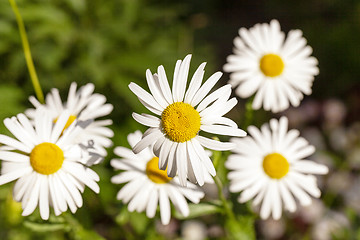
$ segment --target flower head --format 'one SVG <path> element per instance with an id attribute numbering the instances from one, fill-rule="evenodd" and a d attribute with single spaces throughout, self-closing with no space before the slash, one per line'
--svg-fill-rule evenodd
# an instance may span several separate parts
<path id="1" fill-rule="evenodd" d="M 270 120 L 270 125 L 264 124 L 260 130 L 253 126 L 249 126 L 248 131 L 252 135 L 241 139 L 237 138 L 230 139 L 238 146 L 233 150 L 234 154 L 230 155 L 225 165 L 230 171 L 228 175 L 230 182 L 230 192 L 242 192 L 238 200 L 241 204 L 242 203 L 254 198 L 253 205 L 261 204 L 260 216 L 264 219 L 268 218 L 272 212 L 273 219 L 280 219 L 282 211 L 282 204 L 288 210 L 292 212 L 296 210 L 296 206 L 294 197 L 298 199 L 301 205 L 308 205 L 312 202 L 309 195 L 318 198 L 321 193 L 317 186 L 316 178 L 311 174 L 326 174 L 329 169 L 325 166 L 305 159 L 315 151 L 315 148 L 311 145 L 303 138 L 299 136 L 299 131 L 295 130 L 288 131 L 288 121 L 286 117 L 282 117 L 279 121 L 275 119 Z"/>
<path id="2" fill-rule="evenodd" d="M 224 67 L 224 72 L 230 72 L 230 82 L 234 87 L 239 85 L 235 91 L 238 96 L 244 98 L 250 97 L 256 92 L 252 105 L 253 109 L 258 109 L 263 105 L 264 109 L 274 112 L 282 111 L 288 108 L 290 104 L 294 106 L 298 106 L 303 97 L 303 94 L 309 95 L 312 91 L 311 89 L 314 78 L 319 72 L 317 59 L 311 56 L 312 52 L 312 48 L 306 44 L 306 40 L 302 36 L 302 30 L 294 30 L 290 31 L 286 39 L 284 33 L 280 30 L 280 26 L 278 20 L 272 20 L 270 23 L 258 24 L 248 30 L 244 28 L 239 29 L 239 36 L 234 39 L 234 54 L 229 56 Z"/>
<path id="3" fill-rule="evenodd" d="M 115 184 L 126 183 L 118 193 L 116 198 L 130 204 L 128 206 L 129 211 L 136 211 L 141 212 L 146 210 L 146 214 L 150 219 L 155 216 L 158 203 L 160 206 L 160 211 L 161 221 L 164 225 L 169 223 L 171 214 L 170 207 L 170 200 L 182 215 L 186 216 L 190 213 L 186 198 L 197 204 L 204 195 L 204 192 L 197 186 L 187 181 L 187 187 L 181 186 L 177 175 L 173 178 L 168 176 L 165 170 L 160 170 L 158 166 L 159 157 L 154 156 L 150 148 L 146 148 L 138 154 L 134 154 L 131 150 L 124 147 L 117 147 L 114 152 L 123 159 L 115 159 L 111 160 L 111 165 L 116 169 L 124 171 L 110 179 Z M 129 143 L 132 147 L 140 141 L 142 136 L 141 131 L 136 131 L 135 133 L 127 135 Z"/>
<path id="4" fill-rule="evenodd" d="M 146 72 L 146 78 L 151 94 L 150 94 L 134 83 L 130 83 L 129 87 L 137 96 L 142 104 L 152 112 L 160 117 L 159 118 L 152 115 L 133 113 L 134 119 L 144 125 L 150 127 L 144 134 L 143 139 L 133 147 L 133 152 L 138 153 L 147 147 L 154 144 L 153 149 L 154 153 L 159 159 L 159 168 L 163 170 L 167 167 L 167 172 L 168 176 L 173 177 L 178 173 L 180 179 L 180 183 L 184 186 L 188 177 L 191 182 L 203 185 L 205 173 L 209 173 L 214 177 L 216 172 L 212 163 L 208 156 L 204 151 L 204 147 L 215 150 L 228 150 L 236 146 L 232 143 L 225 143 L 207 138 L 199 135 L 200 131 L 217 134 L 233 136 L 246 136 L 245 132 L 237 127 L 236 123 L 223 115 L 230 111 L 238 101 L 234 98 L 229 99 L 231 92 L 231 86 L 227 85 L 220 88 L 208 95 L 210 91 L 215 85 L 221 77 L 222 73 L 218 72 L 214 74 L 201 86 L 204 72 L 205 63 L 201 64 L 194 74 L 186 91 L 191 55 L 187 55 L 183 61 L 178 60 L 175 67 L 172 89 L 171 91 L 169 85 L 163 66 L 159 66 L 157 73 L 153 75 L 148 69 Z"/>
<path id="5" fill-rule="evenodd" d="M 29 99 L 31 103 L 36 107 L 34 108 L 45 107 L 49 111 L 51 118 L 55 123 L 63 111 L 69 111 L 70 115 L 64 128 L 65 130 L 76 119 L 78 125 L 85 129 L 77 137 L 77 141 L 82 144 L 82 146 L 101 156 L 105 156 L 106 152 L 105 148 L 111 146 L 113 142 L 109 139 L 113 136 L 113 131 L 106 126 L 113 124 L 110 119 L 104 120 L 94 120 L 98 118 L 106 116 L 112 111 L 113 107 L 112 105 L 106 102 L 106 97 L 100 94 L 94 93 L 94 85 L 90 82 L 76 91 L 77 85 L 74 81 L 70 87 L 67 99 L 67 102 L 63 103 L 60 96 L 58 89 L 52 89 L 50 93 L 46 95 L 46 104 L 40 104 L 33 95 Z M 34 118 L 35 109 L 29 109 L 25 112 L 30 118 Z M 103 158 L 99 158 L 89 159 L 87 164 L 90 165 L 97 163 Z"/>
<path id="6" fill-rule="evenodd" d="M 15 138 L 12 138 L 5 135 L 0 135 L 0 142 L 3 146 L 0 151 L 0 158 L 2 161 L 2 166 L 0 180 L 0 185 L 16 180 L 13 192 L 15 200 L 22 203 L 23 211 L 22 215 L 26 216 L 30 214 L 39 206 L 40 213 L 41 217 L 45 220 L 49 218 L 49 205 L 54 208 L 55 216 L 67 211 L 68 206 L 73 213 L 82 206 L 83 202 L 81 194 L 84 190 L 85 185 L 97 193 L 99 192 L 99 187 L 96 182 L 99 181 L 98 175 L 88 167 L 84 166 L 90 154 L 73 141 L 83 131 L 82 127 L 76 126 L 76 120 L 65 130 L 63 130 L 70 116 L 69 111 L 63 111 L 56 122 L 54 124 L 49 111 L 39 107 L 34 114 L 34 128 L 29 120 L 24 114 L 18 114 L 17 117 L 7 118 L 3 121 L 5 125 Z"/>

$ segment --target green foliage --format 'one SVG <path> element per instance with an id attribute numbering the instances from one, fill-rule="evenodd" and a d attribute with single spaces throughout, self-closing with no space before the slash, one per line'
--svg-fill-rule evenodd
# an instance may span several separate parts
<path id="1" fill-rule="evenodd" d="M 178 219 L 191 219 L 195 218 L 209 215 L 214 214 L 222 213 L 221 204 L 221 203 L 217 201 L 217 202 L 200 203 L 196 204 L 189 204 L 190 215 L 189 213 L 189 215 L 185 217 L 176 211 L 174 212 L 173 216 Z"/>

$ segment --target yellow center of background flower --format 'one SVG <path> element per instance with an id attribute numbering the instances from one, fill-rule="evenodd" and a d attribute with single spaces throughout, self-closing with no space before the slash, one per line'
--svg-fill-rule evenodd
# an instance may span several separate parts
<path id="1" fill-rule="evenodd" d="M 283 71 L 284 67 L 284 63 L 281 57 L 275 54 L 267 54 L 263 56 L 260 61 L 260 68 L 264 75 L 268 76 L 269 77 L 275 77 L 280 75 Z"/>
<path id="2" fill-rule="evenodd" d="M 263 164 L 263 168 L 265 172 L 269 177 L 277 179 L 281 179 L 283 177 L 288 173 L 289 169 L 289 164 L 285 157 L 278 153 L 272 153 L 264 157 Z"/>
<path id="3" fill-rule="evenodd" d="M 34 147 L 30 154 L 30 163 L 33 169 L 37 172 L 41 174 L 48 175 L 52 174 L 58 171 L 61 167 L 63 163 L 64 159 L 64 155 L 62 150 L 56 145 L 52 143 L 45 142 L 40 144 L 39 144 Z"/>
<path id="4" fill-rule="evenodd" d="M 62 132 L 66 129 L 76 120 L 76 116 L 72 115 L 70 115 L 70 116 L 66 123 Z M 54 121 L 54 123 L 56 123 L 58 119 L 57 117 Z"/>
<path id="5" fill-rule="evenodd" d="M 146 169 L 146 173 L 149 179 L 156 183 L 161 184 L 169 182 L 172 178 L 167 176 L 167 168 L 164 170 L 160 170 L 158 166 L 159 162 L 159 158 L 157 157 L 153 157 L 147 164 Z"/>
<path id="6" fill-rule="evenodd" d="M 167 107 L 162 113 L 161 117 L 162 125 L 163 129 L 166 134 L 172 141 L 179 142 L 185 142 L 195 137 L 200 129 L 201 123 L 201 119 L 199 113 L 189 104 L 181 102 L 175 102 Z"/>

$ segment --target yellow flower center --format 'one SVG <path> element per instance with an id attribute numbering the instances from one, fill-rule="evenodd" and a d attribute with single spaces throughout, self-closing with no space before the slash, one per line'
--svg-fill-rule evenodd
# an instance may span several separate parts
<path id="1" fill-rule="evenodd" d="M 167 176 L 167 168 L 164 170 L 160 170 L 158 166 L 159 158 L 157 157 L 153 157 L 147 164 L 146 169 L 146 173 L 149 179 L 156 183 L 161 184 L 169 182 L 172 178 Z"/>
<path id="2" fill-rule="evenodd" d="M 200 129 L 201 123 L 201 119 L 199 113 L 189 104 L 181 102 L 175 102 L 167 107 L 162 113 L 161 117 L 162 125 L 163 129 L 166 134 L 172 141 L 179 142 L 185 142 L 195 137 Z"/>
<path id="3" fill-rule="evenodd" d="M 289 169 L 289 164 L 285 157 L 278 153 L 273 153 L 265 156 L 263 162 L 263 168 L 265 172 L 269 177 L 277 179 L 281 179 L 283 177 L 288 173 Z"/>
<path id="4" fill-rule="evenodd" d="M 66 129 L 76 120 L 76 116 L 72 115 L 70 115 L 70 116 L 66 123 L 62 132 Z M 57 117 L 54 121 L 54 123 L 56 123 L 58 119 Z"/>
<path id="5" fill-rule="evenodd" d="M 268 76 L 269 77 L 275 77 L 280 75 L 283 71 L 284 67 L 284 63 L 281 57 L 275 54 L 267 54 L 263 56 L 260 61 L 260 68 L 264 75 Z"/>
<path id="6" fill-rule="evenodd" d="M 48 175 L 52 174 L 58 171 L 61 167 L 63 163 L 64 159 L 64 155 L 62 150 L 56 145 L 52 143 L 45 142 L 40 144 L 39 144 L 34 147 L 30 154 L 30 163 L 33 169 L 37 172 L 41 174 Z"/>

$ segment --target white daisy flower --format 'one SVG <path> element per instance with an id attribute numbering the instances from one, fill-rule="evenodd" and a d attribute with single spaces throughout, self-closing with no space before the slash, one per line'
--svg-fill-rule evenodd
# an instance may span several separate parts
<path id="1" fill-rule="evenodd" d="M 63 111 L 67 110 L 71 114 L 65 126 L 66 129 L 76 118 L 78 120 L 78 124 L 85 129 L 77 138 L 78 142 L 82 143 L 85 148 L 92 149 L 93 153 L 97 153 L 105 157 L 107 153 L 105 149 L 113 144 L 110 138 L 114 135 L 112 130 L 107 127 L 112 124 L 112 120 L 108 119 L 104 120 L 94 120 L 107 115 L 113 110 L 113 106 L 106 102 L 106 97 L 100 94 L 94 93 L 94 84 L 90 83 L 87 84 L 76 91 L 77 85 L 74 81 L 70 87 L 66 103 L 62 102 L 58 89 L 53 88 L 50 93 L 47 94 L 46 98 L 46 102 L 44 105 L 38 102 L 38 100 L 33 96 L 29 97 L 30 102 L 37 108 L 40 107 L 44 107 L 49 111 L 54 122 L 56 121 Z M 25 112 L 30 118 L 34 119 L 35 109 L 29 109 Z M 103 158 L 98 158 L 88 160 L 88 166 L 99 162 Z"/>
<path id="2" fill-rule="evenodd" d="M 265 23 L 256 25 L 248 30 L 244 28 L 239 29 L 239 36 L 234 39 L 234 55 L 229 56 L 224 67 L 224 72 L 231 72 L 229 82 L 233 87 L 238 86 L 235 92 L 239 97 L 246 98 L 251 96 L 256 92 L 252 105 L 253 109 L 258 109 L 263 105 L 264 109 L 274 112 L 282 111 L 288 108 L 290 103 L 294 106 L 298 106 L 303 97 L 303 94 L 310 95 L 312 91 L 312 85 L 315 77 L 319 72 L 317 59 L 312 56 L 312 48 L 308 46 L 306 40 L 302 35 L 302 30 L 291 30 L 285 41 L 285 34 L 280 30 L 280 26 L 278 20 L 272 20 L 269 24 Z"/>
<path id="3" fill-rule="evenodd" d="M 134 94 L 138 97 L 141 103 L 153 113 L 160 116 L 160 118 L 150 115 L 133 113 L 134 119 L 144 125 L 150 127 L 144 134 L 143 139 L 133 147 L 133 152 L 138 153 L 148 146 L 154 144 L 153 150 L 156 156 L 159 157 L 159 168 L 163 170 L 167 167 L 167 176 L 174 177 L 178 171 L 181 185 L 185 186 L 188 178 L 192 182 L 200 185 L 204 185 L 204 172 L 208 172 L 213 176 L 217 175 L 215 169 L 210 159 L 204 150 L 204 147 L 215 150 L 223 151 L 232 149 L 235 145 L 233 143 L 216 141 L 199 135 L 200 130 L 210 133 L 233 136 L 246 136 L 245 132 L 237 127 L 236 123 L 223 115 L 230 111 L 238 101 L 234 98 L 229 99 L 231 92 L 231 85 L 226 85 L 208 95 L 210 91 L 222 76 L 222 72 L 216 72 L 201 86 L 204 73 L 204 68 L 206 63 L 202 63 L 198 68 L 194 74 L 186 92 L 186 89 L 191 55 L 187 55 L 183 61 L 178 60 L 175 67 L 172 88 L 171 92 L 169 85 L 163 66 L 159 66 L 157 74 L 152 74 L 149 69 L 146 72 L 146 78 L 151 94 L 150 94 L 134 83 L 130 83 L 129 87 Z"/>
<path id="4" fill-rule="evenodd" d="M 234 154 L 230 155 L 225 165 L 230 171 L 228 175 L 230 182 L 230 192 L 242 192 L 237 201 L 242 203 L 254 198 L 253 205 L 259 205 L 262 201 L 260 213 L 261 218 L 266 219 L 272 214 L 273 219 L 280 219 L 282 212 L 282 205 L 291 212 L 296 211 L 296 205 L 294 197 L 298 199 L 301 205 L 305 206 L 311 204 L 311 199 L 309 195 L 319 198 L 321 193 L 317 186 L 317 179 L 311 174 L 325 174 L 329 171 L 326 166 L 304 159 L 315 152 L 315 148 L 311 145 L 303 138 L 299 136 L 299 131 L 295 129 L 288 131 L 288 118 L 282 117 L 279 121 L 275 119 L 270 120 L 270 125 L 264 124 L 260 130 L 253 126 L 249 126 L 248 130 L 251 135 L 245 138 L 233 138 L 230 140 L 238 146 L 233 150 Z"/>
<path id="5" fill-rule="evenodd" d="M 5 119 L 4 123 L 7 128 L 16 138 L 13 138 L 0 134 L 0 141 L 5 147 L 0 150 L 0 159 L 3 160 L 0 179 L 0 185 L 16 180 L 13 192 L 13 196 L 15 200 L 22 203 L 23 212 L 23 216 L 29 215 L 39 206 L 41 218 L 45 220 L 49 218 L 49 206 L 52 206 L 56 216 L 66 211 L 68 207 L 73 213 L 82 206 L 83 202 L 81 194 L 84 190 L 85 185 L 97 193 L 99 192 L 99 187 L 96 182 L 99 181 L 99 176 L 89 168 L 83 165 L 86 161 L 88 154 L 83 155 L 84 151 L 76 144 L 74 144 L 74 139 L 84 130 L 76 124 L 77 119 L 64 132 L 63 130 L 70 116 L 69 111 L 64 111 L 59 117 L 55 124 L 48 111 L 44 109 L 40 108 L 35 112 L 34 121 L 34 128 L 29 120 L 24 114 L 19 114 L 15 117 Z"/>
<path id="6" fill-rule="evenodd" d="M 189 216 L 189 208 L 185 197 L 194 203 L 199 203 L 200 199 L 204 196 L 204 192 L 197 186 L 187 181 L 187 187 L 181 186 L 178 177 L 171 178 L 167 176 L 166 171 L 158 169 L 158 157 L 154 156 L 150 148 L 146 148 L 138 154 L 134 154 L 130 149 L 123 147 L 116 147 L 114 152 L 123 159 L 115 159 L 111 160 L 111 165 L 116 169 L 124 171 L 117 175 L 112 177 L 111 181 L 116 184 L 126 183 L 117 194 L 117 199 L 121 200 L 125 203 L 128 203 L 128 210 L 142 212 L 146 210 L 147 217 L 152 218 L 155 216 L 157 207 L 159 202 L 160 210 L 161 222 L 165 225 L 169 223 L 171 216 L 171 212 L 170 201 L 174 204 L 175 208 L 184 216 Z M 128 141 L 132 148 L 141 140 L 142 134 L 139 130 L 134 133 L 128 135 Z"/>

